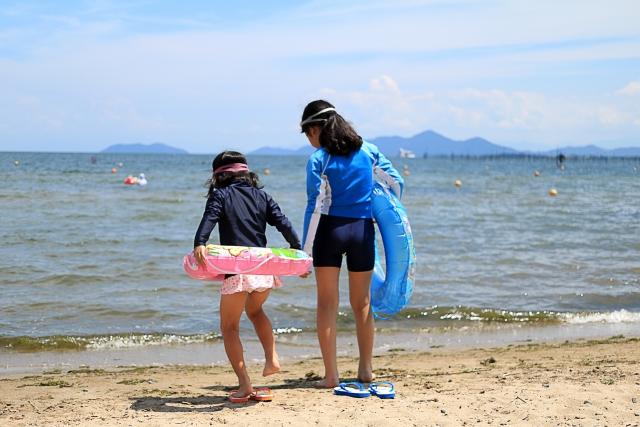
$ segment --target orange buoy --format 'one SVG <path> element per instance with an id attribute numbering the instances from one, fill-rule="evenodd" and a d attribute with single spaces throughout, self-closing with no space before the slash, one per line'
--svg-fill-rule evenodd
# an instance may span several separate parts
<path id="1" fill-rule="evenodd" d="M 263 174 L 266 175 L 270 175 L 270 169 L 266 168 L 263 170 Z"/>
<path id="2" fill-rule="evenodd" d="M 111 173 L 114 174 L 117 172 L 117 167 L 116 169 L 115 167 L 111 169 Z"/>
<path id="3" fill-rule="evenodd" d="M 551 188 L 548 193 L 550 197 L 551 196 L 554 197 L 558 195 L 558 191 L 554 188 Z"/>

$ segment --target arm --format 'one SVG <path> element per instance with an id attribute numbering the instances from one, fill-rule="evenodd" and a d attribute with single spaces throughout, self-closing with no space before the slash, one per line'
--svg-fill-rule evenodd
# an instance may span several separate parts
<path id="1" fill-rule="evenodd" d="M 222 212 L 224 198 L 220 191 L 214 191 L 208 198 L 202 218 L 194 238 L 194 248 L 202 245 L 206 245 L 207 242 L 213 229 L 219 220 Z"/>
<path id="2" fill-rule="evenodd" d="M 399 172 L 395 169 L 390 161 L 378 150 L 376 150 L 378 159 L 377 162 L 377 166 L 388 174 L 399 184 L 400 188 L 400 195 L 397 196 L 400 199 L 403 193 L 404 187 L 404 181 Z"/>
<path id="3" fill-rule="evenodd" d="M 288 218 L 282 213 L 277 203 L 267 194 L 267 215 L 266 219 L 268 224 L 275 227 L 280 232 L 290 245 L 291 248 L 296 249 L 301 249 L 300 241 Z"/>
<path id="4" fill-rule="evenodd" d="M 308 160 L 306 169 L 307 173 L 306 183 L 307 191 L 307 203 L 304 217 L 303 240 L 303 248 L 306 241 L 307 234 L 312 213 L 313 213 L 321 184 L 321 174 L 322 162 L 318 159 L 312 157 Z"/>

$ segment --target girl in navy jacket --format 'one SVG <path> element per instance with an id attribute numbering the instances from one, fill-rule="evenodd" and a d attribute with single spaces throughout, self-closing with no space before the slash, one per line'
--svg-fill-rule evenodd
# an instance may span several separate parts
<path id="1" fill-rule="evenodd" d="M 249 170 L 245 156 L 235 151 L 226 151 L 219 154 L 213 161 L 213 174 L 210 182 L 208 198 L 203 216 L 194 239 L 194 255 L 199 264 L 204 264 L 207 253 L 206 244 L 214 227 L 219 223 L 220 245 L 266 247 L 267 241 L 265 233 L 267 224 L 276 227 L 290 244 L 291 248 L 300 249 L 300 241 L 290 222 L 270 195 L 261 190 L 257 175 Z M 250 400 L 271 400 L 271 392 L 265 389 L 254 390 L 245 365 L 242 345 L 239 335 L 239 325 L 241 314 L 245 312 L 252 323 L 263 347 L 266 359 L 263 376 L 274 374 L 280 370 L 271 323 L 262 307 L 271 289 L 282 285 L 277 276 L 236 274 L 226 276 L 221 289 L 220 312 L 220 325 L 226 353 L 239 381 L 238 390 L 231 393 L 228 399 L 235 403 L 242 403 Z"/>

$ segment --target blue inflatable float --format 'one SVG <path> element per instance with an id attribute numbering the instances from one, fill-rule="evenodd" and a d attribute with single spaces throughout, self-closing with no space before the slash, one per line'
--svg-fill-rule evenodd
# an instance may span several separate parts
<path id="1" fill-rule="evenodd" d="M 381 234 L 384 248 L 386 271 L 382 266 L 378 249 L 376 246 L 376 259 L 371 288 L 371 306 L 374 314 L 378 319 L 394 315 L 408 304 L 413 291 L 416 257 L 412 234 L 406 211 L 396 194 L 400 194 L 398 190 L 389 185 L 390 180 L 380 176 L 384 172 L 376 168 L 375 173 L 375 183 L 372 196 L 372 206 L 373 216 Z"/>

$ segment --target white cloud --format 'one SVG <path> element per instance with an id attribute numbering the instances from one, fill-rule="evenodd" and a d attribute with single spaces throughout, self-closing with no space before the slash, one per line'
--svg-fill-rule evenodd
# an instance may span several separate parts
<path id="1" fill-rule="evenodd" d="M 371 79 L 370 84 L 371 89 L 375 91 L 388 91 L 392 92 L 399 93 L 399 88 L 397 84 L 391 77 L 386 75 L 383 75 L 378 78 Z"/>
<path id="2" fill-rule="evenodd" d="M 632 114 L 625 112 L 621 111 L 613 106 L 602 106 L 597 109 L 596 116 L 600 123 L 606 126 L 617 126 L 627 124 L 633 124 L 634 118 Z"/>
<path id="3" fill-rule="evenodd" d="M 617 94 L 622 95 L 636 95 L 640 94 L 640 81 L 632 81 L 616 92 Z"/>
<path id="4" fill-rule="evenodd" d="M 155 133 L 159 131 L 164 131 L 170 127 L 170 121 L 165 119 L 163 116 L 151 113 L 142 113 L 131 100 L 124 98 L 111 98 L 113 97 L 96 101 L 93 106 L 93 109 L 105 123 L 111 126 L 116 126 L 142 132 Z"/>
<path id="5" fill-rule="evenodd" d="M 332 89 L 325 89 L 325 93 L 331 95 L 340 108 L 353 115 L 356 126 L 366 136 L 377 136 L 383 134 L 399 134 L 407 136 L 429 129 L 443 131 L 453 129 L 462 138 L 479 135 L 510 143 L 516 138 L 533 141 L 538 140 L 552 141 L 561 138 L 572 139 L 581 143 L 579 135 L 595 128 L 615 130 L 637 125 L 637 116 L 632 107 L 610 103 L 590 102 L 577 98 L 552 97 L 539 92 L 470 89 L 447 91 L 429 91 L 413 94 L 403 92 L 399 83 L 388 74 L 370 79 L 368 88 L 360 91 L 343 92 Z"/>

